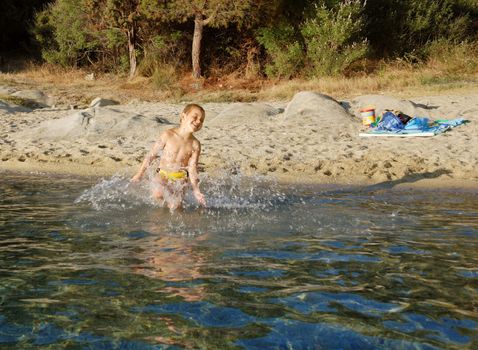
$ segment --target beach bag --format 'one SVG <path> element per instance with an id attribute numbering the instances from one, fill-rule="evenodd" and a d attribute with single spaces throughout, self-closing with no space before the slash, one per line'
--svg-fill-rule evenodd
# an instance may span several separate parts
<path id="1" fill-rule="evenodd" d="M 399 113 L 396 113 L 397 117 L 401 120 L 404 125 L 406 125 L 412 118 L 409 116 L 401 112 L 397 112 Z"/>
<path id="2" fill-rule="evenodd" d="M 384 113 L 382 118 L 376 128 L 377 130 L 396 131 L 402 130 L 404 127 L 404 125 L 400 119 L 393 113 L 389 111 L 388 111 Z"/>

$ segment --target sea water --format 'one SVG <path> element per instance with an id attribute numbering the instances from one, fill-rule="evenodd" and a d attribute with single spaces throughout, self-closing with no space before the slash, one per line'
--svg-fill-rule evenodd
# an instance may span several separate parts
<path id="1" fill-rule="evenodd" d="M 202 186 L 210 208 L 200 210 L 189 193 L 184 210 L 171 213 L 149 197 L 149 183 L 132 184 L 123 176 L 101 179 L 47 176 L 43 174 L 21 175 L 3 173 L 0 182 L 0 349 L 371 349 L 478 349 L 478 199 L 475 192 L 396 190 L 383 187 L 330 188 L 307 186 L 280 186 L 265 178 L 248 178 L 236 174 L 220 179 L 203 179 Z"/>

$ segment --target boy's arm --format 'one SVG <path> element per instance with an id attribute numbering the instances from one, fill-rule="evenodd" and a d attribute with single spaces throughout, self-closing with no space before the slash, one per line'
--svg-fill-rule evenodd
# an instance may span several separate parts
<path id="1" fill-rule="evenodd" d="M 158 152 L 163 149 L 164 149 L 165 143 L 165 134 L 163 133 L 160 138 L 153 146 L 149 153 L 146 155 L 144 160 L 140 168 L 131 180 L 135 182 L 140 180 L 144 174 L 146 170 L 157 157 L 158 159 Z"/>
<path id="2" fill-rule="evenodd" d="M 193 193 L 195 197 L 199 204 L 205 207 L 206 203 L 205 196 L 201 192 L 199 186 L 199 181 L 197 167 L 200 154 L 201 150 L 201 146 L 199 141 L 193 143 L 193 151 L 190 159 L 188 163 L 188 171 Z"/>

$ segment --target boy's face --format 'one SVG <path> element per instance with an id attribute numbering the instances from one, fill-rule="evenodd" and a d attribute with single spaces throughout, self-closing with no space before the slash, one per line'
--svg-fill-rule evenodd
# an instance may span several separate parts
<path id="1" fill-rule="evenodd" d="M 205 117 L 201 110 L 197 108 L 193 108 L 187 113 L 182 113 L 182 117 L 181 124 L 189 128 L 191 132 L 195 132 L 200 130 L 202 127 Z"/>

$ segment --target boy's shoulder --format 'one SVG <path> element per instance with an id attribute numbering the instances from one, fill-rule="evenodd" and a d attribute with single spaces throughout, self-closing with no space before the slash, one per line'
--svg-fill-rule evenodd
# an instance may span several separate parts
<path id="1" fill-rule="evenodd" d="M 162 138 L 169 138 L 174 136 L 175 134 L 174 128 L 170 128 L 170 129 L 165 130 L 161 132 L 160 137 L 160 138 L 164 139 Z"/>

